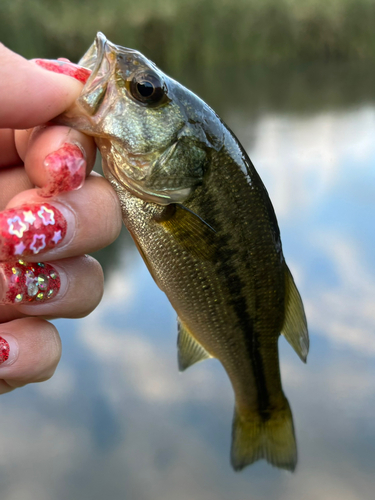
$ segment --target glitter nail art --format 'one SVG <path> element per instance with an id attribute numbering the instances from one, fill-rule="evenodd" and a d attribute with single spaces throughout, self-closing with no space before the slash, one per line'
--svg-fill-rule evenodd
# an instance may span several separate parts
<path id="1" fill-rule="evenodd" d="M 10 349 L 9 344 L 3 337 L 0 337 L 0 364 L 1 364 L 6 361 L 9 357 L 9 353 Z"/>
<path id="2" fill-rule="evenodd" d="M 79 189 L 84 183 L 86 172 L 86 161 L 83 152 L 77 145 L 69 143 L 65 143 L 61 148 L 47 156 L 44 161 L 44 165 L 47 175 L 47 184 L 37 192 L 42 196 L 48 197 L 57 195 L 60 193 Z"/>
<path id="3" fill-rule="evenodd" d="M 42 303 L 52 298 L 58 293 L 61 284 L 59 275 L 55 268 L 49 264 L 45 263 L 30 263 L 20 260 L 12 263 L 0 264 L 0 272 L 3 276 L 7 289 L 1 302 L 4 304 L 14 304 L 36 302 Z"/>
<path id="4" fill-rule="evenodd" d="M 25 205 L 0 212 L 0 260 L 10 260 L 22 256 L 35 255 L 42 251 L 50 250 L 62 241 L 66 234 L 67 226 L 66 220 L 58 209 L 48 203 L 44 204 Z"/>
<path id="5" fill-rule="evenodd" d="M 91 70 L 88 69 L 65 60 L 34 59 L 34 62 L 38 65 L 50 71 L 70 76 L 74 78 L 84 84 L 87 80 L 91 74 Z"/>

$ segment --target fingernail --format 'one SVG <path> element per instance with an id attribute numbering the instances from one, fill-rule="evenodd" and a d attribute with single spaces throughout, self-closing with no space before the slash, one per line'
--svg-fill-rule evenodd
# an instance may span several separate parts
<path id="1" fill-rule="evenodd" d="M 7 361 L 9 357 L 10 347 L 8 342 L 4 338 L 0 336 L 0 365 L 6 361 Z"/>
<path id="2" fill-rule="evenodd" d="M 19 352 L 19 348 L 18 343 L 15 337 L 7 332 L 6 331 L 2 332 L 0 338 L 0 363 L 1 369 L 9 366 L 13 364 L 17 360 Z M 4 330 L 6 328 L 6 324 L 3 324 L 1 330 Z"/>
<path id="3" fill-rule="evenodd" d="M 22 260 L 10 263 L 0 264 L 0 273 L 3 279 L 3 285 L 4 291 L 1 300 L 1 304 L 17 304 L 35 302 L 42 303 L 56 296 L 60 288 L 61 283 L 59 274 L 52 265 L 45 263 L 29 263 Z"/>
<path id="4" fill-rule="evenodd" d="M 85 84 L 87 80 L 91 74 L 91 70 L 89 70 L 76 64 L 63 60 L 34 59 L 32 61 L 36 63 L 39 66 L 47 70 L 58 73 L 73 77 L 82 83 Z"/>
<path id="5" fill-rule="evenodd" d="M 22 256 L 35 255 L 42 251 L 46 251 L 52 249 L 62 242 L 66 234 L 67 228 L 67 223 L 65 218 L 57 208 L 49 204 L 45 204 L 23 205 L 19 207 L 6 210 L 0 213 L 0 260 L 10 260 Z"/>
<path id="6" fill-rule="evenodd" d="M 42 188 L 38 190 L 38 194 L 45 197 L 55 196 L 61 193 L 79 189 L 83 185 L 86 174 L 86 162 L 83 151 L 77 145 L 69 143 L 65 143 L 61 148 L 47 156 L 44 161 L 44 165 L 47 175 L 47 184 Z"/>

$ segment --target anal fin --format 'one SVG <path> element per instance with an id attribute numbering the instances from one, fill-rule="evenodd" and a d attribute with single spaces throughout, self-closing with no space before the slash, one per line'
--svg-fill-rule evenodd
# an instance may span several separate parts
<path id="1" fill-rule="evenodd" d="M 309 340 L 306 317 L 301 297 L 297 289 L 290 271 L 285 263 L 285 282 L 286 286 L 285 301 L 285 317 L 283 326 L 281 332 L 296 352 L 303 362 L 306 362 L 307 356 L 309 349 Z"/>
<path id="2" fill-rule="evenodd" d="M 198 362 L 212 357 L 194 338 L 178 318 L 178 338 L 177 342 L 178 350 L 178 362 L 179 370 L 183 371 L 192 365 Z"/>

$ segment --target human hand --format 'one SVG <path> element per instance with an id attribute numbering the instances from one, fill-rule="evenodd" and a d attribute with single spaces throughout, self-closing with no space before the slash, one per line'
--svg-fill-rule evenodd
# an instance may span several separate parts
<path id="1" fill-rule="evenodd" d="M 103 290 L 103 277 L 101 267 L 96 260 L 84 254 L 103 248 L 116 239 L 121 227 L 121 214 L 118 200 L 107 181 L 98 175 L 90 173 L 95 160 L 95 145 L 92 139 L 76 131 L 63 126 L 43 125 L 68 108 L 81 93 L 82 83 L 71 77 L 50 72 L 12 52 L 0 44 L 0 59 L 2 71 L 0 84 L 0 304 L 0 394 L 29 383 L 42 381 L 52 377 L 61 355 L 61 342 L 56 328 L 43 318 L 65 317 L 74 318 L 85 316 L 99 304 Z"/>

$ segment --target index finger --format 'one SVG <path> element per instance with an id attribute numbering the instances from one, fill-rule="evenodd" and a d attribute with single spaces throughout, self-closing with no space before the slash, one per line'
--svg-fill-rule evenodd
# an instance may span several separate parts
<path id="1" fill-rule="evenodd" d="M 71 106 L 82 90 L 82 83 L 69 76 L 48 71 L 34 63 L 13 52 L 0 43 L 0 62 L 1 66 L 0 89 L 0 128 L 24 129 L 33 127 L 48 122 Z"/>

